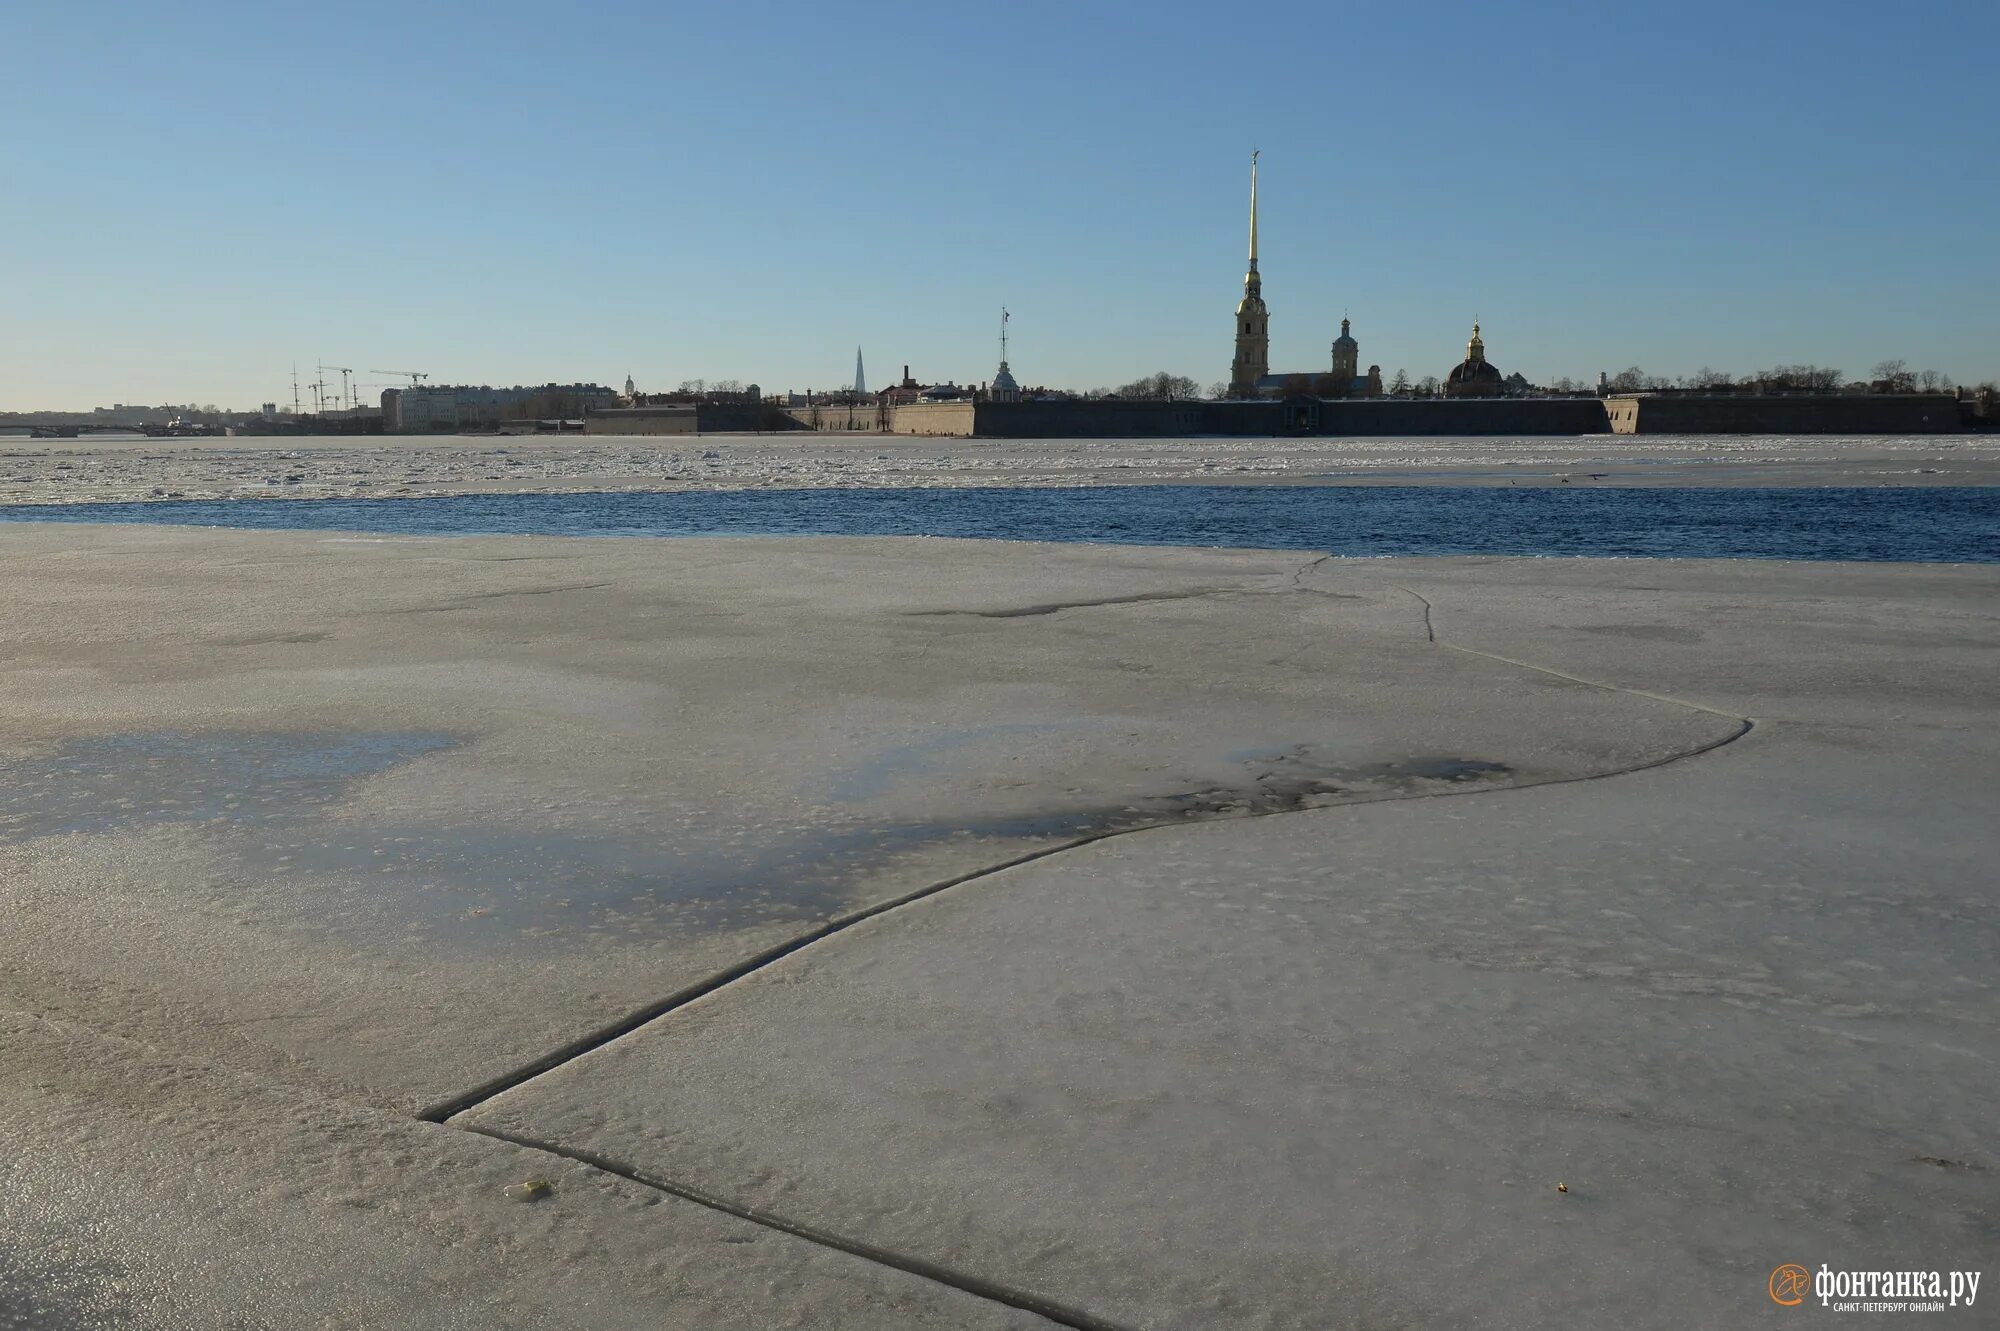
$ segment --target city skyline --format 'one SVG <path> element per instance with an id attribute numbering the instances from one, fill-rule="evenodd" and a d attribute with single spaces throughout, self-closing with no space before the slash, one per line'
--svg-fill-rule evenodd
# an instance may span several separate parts
<path id="1" fill-rule="evenodd" d="M 829 13 L 787 3 L 667 18 L 635 5 L 594 5 L 553 35 L 525 5 L 419 15 L 363 3 L 325 29 L 243 4 L 173 16 L 89 3 L 15 18 L 22 68 L 0 91 L 14 134 L 0 144 L 0 174 L 29 184 L 0 200 L 8 325 L 0 331 L 0 410 L 76 409 L 122 401 L 289 402 L 292 361 L 421 367 L 434 383 L 734 379 L 805 391 L 850 383 L 852 348 L 929 380 L 991 378 L 994 310 L 1011 309 L 1015 370 L 1024 382 L 1087 390 L 1164 369 L 1208 384 L 1228 377 L 1230 312 L 1242 292 L 1242 168 L 1262 149 L 1262 263 L 1274 365 L 1321 365 L 1344 314 L 1385 374 L 1443 375 L 1479 316 L 1495 363 L 1539 383 L 1638 366 L 1666 376 L 1814 361 L 1860 377 L 1890 357 L 1970 383 L 2000 376 L 1990 313 L 2000 302 L 1989 237 L 1997 203 L 1980 94 L 2000 23 L 1987 6 L 1940 5 L 1923 28 L 1887 30 L 1860 5 L 1684 6 L 1669 16 L 1590 15 L 1548 4 L 1497 23 L 1486 6 L 1434 5 L 1371 31 L 1279 5 L 1259 31 L 1338 36 L 1324 57 L 1266 56 L 1275 69 L 1245 81 L 1220 57 L 1204 10 L 1169 4 L 1143 26 L 1031 4 L 997 44 L 985 20 L 896 5 Z"/>

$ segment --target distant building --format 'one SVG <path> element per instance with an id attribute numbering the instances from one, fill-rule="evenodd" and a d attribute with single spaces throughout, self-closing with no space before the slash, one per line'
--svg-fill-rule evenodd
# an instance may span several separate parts
<path id="1" fill-rule="evenodd" d="M 887 405 L 899 405 L 918 401 L 924 393 L 924 387 L 916 382 L 910 375 L 910 367 L 906 364 L 903 368 L 903 377 L 900 383 L 884 390 L 876 396 L 881 403 Z"/>
<path id="2" fill-rule="evenodd" d="M 1505 395 L 1506 390 L 1505 376 L 1487 360 L 1479 324 L 1475 321 L 1467 348 L 1466 358 L 1449 372 L 1444 383 L 1444 394 L 1448 397 L 1493 397 Z"/>
<path id="3" fill-rule="evenodd" d="M 1371 365 L 1365 375 L 1358 372 L 1358 341 L 1351 335 L 1351 320 L 1342 318 L 1340 335 L 1333 342 L 1330 370 L 1323 372 L 1297 372 L 1264 375 L 1248 395 L 1265 397 L 1306 395 L 1326 398 L 1363 397 L 1379 397 L 1385 393 L 1379 365 Z"/>
<path id="4" fill-rule="evenodd" d="M 458 389 L 446 386 L 414 386 L 406 388 L 384 390 L 381 407 L 385 431 L 389 433 L 451 433 L 460 429 Z"/>
<path id="5" fill-rule="evenodd" d="M 1236 310 L 1235 355 L 1231 365 L 1230 396 L 1240 398 L 1303 396 L 1332 397 L 1380 397 L 1384 391 L 1379 366 L 1371 366 L 1367 374 L 1359 373 L 1357 340 L 1352 337 L 1350 320 L 1342 318 L 1340 335 L 1334 340 L 1329 370 L 1309 372 L 1271 372 L 1269 361 L 1269 310 L 1262 297 L 1258 253 L 1258 154 L 1253 153 L 1249 256 L 1244 293 Z"/>
<path id="6" fill-rule="evenodd" d="M 1019 385 L 1012 375 L 1008 364 L 1008 332 L 1009 312 L 1003 308 L 1000 338 L 1000 357 L 999 368 L 989 390 L 990 400 L 997 402 L 1018 402 L 1021 397 Z"/>

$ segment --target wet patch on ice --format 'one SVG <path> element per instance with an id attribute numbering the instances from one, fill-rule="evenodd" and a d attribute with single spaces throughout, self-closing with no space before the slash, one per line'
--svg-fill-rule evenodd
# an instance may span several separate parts
<path id="1" fill-rule="evenodd" d="M 113 830 L 151 822 L 239 823 L 292 820 L 341 799 L 354 781 L 382 773 L 411 760 L 456 745 L 456 737 L 435 732 L 300 733 L 152 731 L 66 741 L 53 754 L 0 761 L 0 836 L 14 839 Z"/>
<path id="2" fill-rule="evenodd" d="M 971 759 L 976 760 L 981 750 L 1021 737 L 1087 733 L 1112 728 L 1117 722 L 1084 718 L 1042 722 L 1015 722 L 944 728 L 911 741 L 885 745 L 866 758 L 835 771 L 823 786 L 826 797 L 836 803 L 853 804 L 875 799 L 914 779 L 932 779 L 948 775 Z"/>
<path id="3" fill-rule="evenodd" d="M 0 1237 L 0 1331 L 94 1331 L 99 1328 L 137 1324 L 136 1310 L 124 1295 L 132 1286 L 129 1273 L 118 1269 L 104 1254 L 101 1235 L 86 1239 L 39 1228 L 34 1243 L 14 1247 L 6 1237 Z"/>
<path id="4" fill-rule="evenodd" d="M 1416 756 L 1398 760 L 1357 762 L 1326 754 L 1309 744 L 1282 748 L 1245 750 L 1231 755 L 1241 777 L 1135 802 L 1127 811 L 1144 816 L 1210 817 L 1259 815 L 1375 799 L 1408 797 L 1502 783 L 1514 773 L 1505 763 L 1456 757 Z"/>
<path id="5" fill-rule="evenodd" d="M 1086 796 L 991 816 L 902 819 L 860 809 L 817 813 L 810 822 L 759 822 L 738 809 L 683 808 L 643 828 L 535 826 L 486 815 L 419 820 L 347 801 L 358 783 L 461 742 L 445 733 L 272 733 L 163 731 L 74 740 L 47 755 L 0 761 L 0 838 L 117 834 L 163 823 L 193 824 L 214 859 L 200 893 L 239 918 L 463 949 L 598 945 L 820 920 L 845 912 L 883 889 L 899 863 L 921 855 L 925 874 L 978 868 L 1035 847 L 1202 819 L 1241 817 L 1499 783 L 1511 774 L 1503 764 L 1459 758 L 1419 758 L 1363 764 L 1335 761 L 1309 745 L 1235 753 L 1205 776 L 1160 776 L 1152 794 L 1093 802 Z M 966 728 L 895 747 L 835 777 L 842 797 L 863 804 L 913 774 L 931 783 L 965 775 L 965 749 L 1071 725 L 1023 724 Z M 914 888 L 907 865 L 895 891 Z"/>

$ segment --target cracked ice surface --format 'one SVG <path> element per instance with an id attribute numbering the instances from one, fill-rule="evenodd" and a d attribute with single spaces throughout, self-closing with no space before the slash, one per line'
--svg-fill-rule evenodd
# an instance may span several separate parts
<path id="1" fill-rule="evenodd" d="M 1318 561 L 1293 553 L 885 541 L 428 540 L 68 526 L 0 531 L 0 919 L 0 1323 L 99 1325 L 1028 1326 L 1037 1318 L 560 1160 L 410 1115 L 838 916 L 1030 852 L 1133 828 L 852 926 L 468 1114 L 1138 1325 L 1446 1320 L 1730 1321 L 1735 1285 L 1809 1249 L 1960 1258 L 1993 1174 L 1976 1113 L 1993 1098 L 1991 858 L 1972 808 L 1991 775 L 1992 570 L 1628 561 Z M 551 1202 L 510 1204 L 502 1187 L 546 1175 Z M 1629 1302 L 1656 1288 L 1705 1291 L 1689 1305 Z M 1575 1281 L 1613 1266 L 1647 1279 Z"/>

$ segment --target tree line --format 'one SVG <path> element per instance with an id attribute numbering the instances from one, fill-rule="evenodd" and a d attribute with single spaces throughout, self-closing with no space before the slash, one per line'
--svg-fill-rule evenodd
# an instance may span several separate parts
<path id="1" fill-rule="evenodd" d="M 1779 365 L 1740 377 L 1705 366 L 1677 379 L 1648 374 L 1635 365 L 1607 378 L 1606 385 L 1613 392 L 1627 392 L 1678 389 L 1700 391 L 1724 391 L 1741 386 L 1761 386 L 1768 389 L 1810 392 L 1835 392 L 1848 383 L 1845 373 L 1837 368 L 1808 365 Z M 1901 358 L 1878 362 L 1858 385 L 1880 393 L 1951 392 L 1956 386 L 1949 376 L 1933 369 L 1912 370 Z"/>
<path id="2" fill-rule="evenodd" d="M 1651 374 L 1634 365 L 1604 378 L 1605 389 L 1617 393 L 1671 390 L 1717 392 L 1758 386 L 1768 391 L 1831 392 L 1851 386 L 1884 393 L 1951 392 L 1957 387 L 1950 376 L 1932 369 L 1913 370 L 1901 358 L 1877 362 L 1866 379 L 1850 383 L 1841 369 L 1808 364 L 1781 364 L 1740 376 L 1706 366 L 1680 377 Z M 1059 395 L 1089 400 L 1108 399 L 1187 401 L 1230 397 L 1229 385 L 1218 380 L 1204 389 L 1191 377 L 1161 371 L 1113 388 L 1102 387 Z M 1545 385 L 1534 385 L 1517 372 L 1505 378 L 1509 394 L 1587 395 L 1598 392 L 1598 383 L 1562 376 Z M 1383 386 L 1387 396 L 1438 396 L 1444 387 L 1436 374 L 1414 379 L 1400 367 Z M 1336 395 L 1331 376 L 1299 374 L 1286 381 L 1287 392 Z M 1979 387 L 1996 389 L 1991 381 Z"/>

